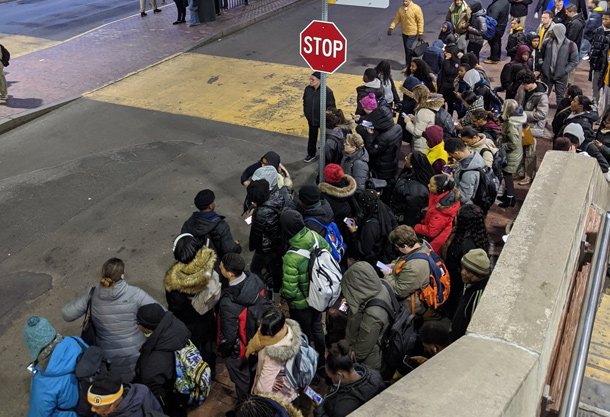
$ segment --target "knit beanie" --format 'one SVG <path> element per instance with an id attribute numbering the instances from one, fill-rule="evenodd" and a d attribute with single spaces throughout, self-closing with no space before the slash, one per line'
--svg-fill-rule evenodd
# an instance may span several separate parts
<path id="1" fill-rule="evenodd" d="M 147 329 L 151 330 L 155 330 L 165 315 L 165 311 L 160 305 L 156 303 L 152 303 L 143 306 L 138 309 L 137 314 L 137 322 L 142 326 Z"/>
<path id="2" fill-rule="evenodd" d="M 199 210 L 203 210 L 208 208 L 215 200 L 215 196 L 213 192 L 209 189 L 204 189 L 197 194 L 194 201 L 196 206 Z"/>
<path id="3" fill-rule="evenodd" d="M 369 93 L 368 96 L 363 97 L 360 101 L 361 106 L 362 105 L 363 109 L 371 111 L 376 109 L 377 107 L 377 101 L 374 93 Z"/>
<path id="4" fill-rule="evenodd" d="M 314 205 L 320 201 L 320 191 L 318 187 L 313 185 L 305 185 L 299 190 L 298 197 L 303 206 L 308 207 Z"/>
<path id="5" fill-rule="evenodd" d="M 584 131 L 581 125 L 576 123 L 570 123 L 565 127 L 564 131 L 564 135 L 569 134 L 577 138 L 579 142 L 579 147 L 583 143 L 585 138 L 584 135 Z"/>
<path id="6" fill-rule="evenodd" d="M 269 183 L 269 191 L 277 187 L 278 181 L 278 172 L 276 168 L 270 165 L 266 165 L 268 166 L 263 166 L 257 169 L 252 176 L 251 179 L 253 181 L 264 179 Z"/>
<path id="7" fill-rule="evenodd" d="M 91 405 L 98 406 L 103 406 L 112 404 L 122 396 L 123 392 L 123 386 L 120 379 L 116 376 L 109 372 L 107 373 L 103 373 L 96 377 L 93 383 L 89 388 L 87 396 L 87 400 Z"/>
<path id="8" fill-rule="evenodd" d="M 26 322 L 24 329 L 24 336 L 26 344 L 30 354 L 31 360 L 35 361 L 38 357 L 41 351 L 53 341 L 58 334 L 46 318 L 38 316 L 31 316 Z"/>
<path id="9" fill-rule="evenodd" d="M 427 140 L 427 144 L 430 148 L 435 146 L 439 144 L 443 141 L 443 127 L 436 125 L 432 125 L 427 127 L 423 133 L 423 137 Z"/>
<path id="10" fill-rule="evenodd" d="M 287 210 L 281 214 L 280 219 L 280 223 L 283 231 L 290 239 L 299 232 L 305 227 L 304 221 L 302 215 L 298 211 L 294 210 Z"/>
<path id="11" fill-rule="evenodd" d="M 273 151 L 269 151 L 261 158 L 266 160 L 268 165 L 273 166 L 276 170 L 279 169 L 280 162 L 280 155 Z"/>
<path id="12" fill-rule="evenodd" d="M 410 91 L 412 92 L 415 87 L 420 84 L 422 84 L 420 80 L 414 76 L 410 75 L 405 79 L 402 86 L 401 85 L 401 89 L 404 93 L 404 90 Z"/>
<path id="13" fill-rule="evenodd" d="M 340 165 L 334 164 L 328 164 L 325 168 L 323 173 L 324 181 L 332 185 L 338 184 L 345 176 L 344 171 Z"/>
<path id="14" fill-rule="evenodd" d="M 317 71 L 316 71 L 311 74 L 311 76 L 312 76 L 320 80 L 321 78 L 321 72 Z"/>
<path id="15" fill-rule="evenodd" d="M 490 262 L 489 258 L 486 253 L 483 249 L 478 248 L 471 250 L 462 257 L 461 262 L 461 266 L 474 273 L 478 275 L 488 275 L 490 267 Z"/>

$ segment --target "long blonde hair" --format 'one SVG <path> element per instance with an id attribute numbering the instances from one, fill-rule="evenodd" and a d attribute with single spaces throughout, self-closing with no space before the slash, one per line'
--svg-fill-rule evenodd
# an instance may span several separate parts
<path id="1" fill-rule="evenodd" d="M 508 99 L 506 100 L 505 100 L 503 109 L 502 114 L 502 120 L 506 120 L 515 113 L 519 106 L 519 105 L 516 100 L 512 99 Z"/>

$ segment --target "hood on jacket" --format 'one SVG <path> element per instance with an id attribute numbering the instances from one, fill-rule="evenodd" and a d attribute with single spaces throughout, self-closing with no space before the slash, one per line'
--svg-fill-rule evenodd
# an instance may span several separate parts
<path id="1" fill-rule="evenodd" d="M 576 123 L 569 123 L 565 128 L 563 133 L 565 134 L 563 135 L 569 134 L 577 138 L 579 142 L 579 147 L 584 142 L 585 138 L 584 131 L 581 125 Z"/>
<path id="2" fill-rule="evenodd" d="M 346 300 L 351 311 L 356 312 L 360 310 L 366 302 L 380 293 L 383 285 L 374 268 L 368 262 L 360 261 L 352 265 L 345 273 L 341 282 L 342 293 Z"/>
<path id="3" fill-rule="evenodd" d="M 278 172 L 276 168 L 271 165 L 267 165 L 261 167 L 256 170 L 252 176 L 251 180 L 254 181 L 264 179 L 269 183 L 269 190 L 272 190 L 277 187 L 278 183 Z"/>
<path id="4" fill-rule="evenodd" d="M 142 355 L 148 352 L 157 351 L 173 352 L 182 349 L 186 344 L 190 336 L 190 332 L 184 323 L 176 318 L 172 312 L 166 311 L 161 321 L 154 331 L 146 340 L 140 350 Z"/>
<path id="5" fill-rule="evenodd" d="M 333 210 L 328 201 L 324 200 L 320 200 L 320 202 L 313 206 L 303 208 L 299 207 L 299 211 L 302 213 L 305 223 L 307 223 L 307 218 L 312 218 L 312 217 L 325 224 L 332 222 L 334 218 Z"/>
<path id="6" fill-rule="evenodd" d="M 339 185 L 332 185 L 325 182 L 319 183 L 320 192 L 328 195 L 339 198 L 346 198 L 351 196 L 355 194 L 357 188 L 357 184 L 354 178 L 349 175 L 345 175 L 342 181 L 344 181 L 345 185 L 337 184 Z"/>
<path id="7" fill-rule="evenodd" d="M 482 6 L 480 2 L 475 0 L 476 1 L 471 2 L 469 6 L 471 11 L 471 15 L 475 15 L 479 12 L 483 10 Z"/>
<path id="8" fill-rule="evenodd" d="M 235 286 L 229 286 L 224 290 L 232 299 L 236 303 L 246 307 L 254 305 L 261 296 L 260 292 L 264 285 L 260 286 L 262 282 L 258 276 L 250 272 L 245 271 L 246 279 L 241 283 Z"/>
<path id="9" fill-rule="evenodd" d="M 527 121 L 527 116 L 524 114 L 520 114 L 520 115 L 509 116 L 509 123 L 520 127 L 521 128 Z"/>
<path id="10" fill-rule="evenodd" d="M 98 297 L 103 300 L 115 300 L 123 296 L 123 294 L 128 290 L 128 284 L 125 279 L 115 282 L 113 287 L 104 287 L 99 284 L 95 291 L 96 291 Z"/>
<path id="11" fill-rule="evenodd" d="M 344 160 L 349 162 L 358 160 L 362 160 L 368 164 L 369 162 L 369 155 L 367 150 L 364 147 L 359 149 L 353 153 L 348 155 L 349 154 L 344 153 Z"/>
<path id="12" fill-rule="evenodd" d="M 55 377 L 69 374 L 74 372 L 78 358 L 80 357 L 82 350 L 78 342 L 70 337 L 64 337 L 62 341 L 58 343 L 51 354 L 48 364 L 42 373 L 44 376 L 51 377 Z"/>
<path id="13" fill-rule="evenodd" d="M 453 33 L 454 29 L 452 22 L 448 21 L 446 21 L 441 25 L 447 27 L 447 31 L 445 33 L 449 34 Z M 455 3 L 452 3 L 452 7 L 454 4 Z"/>
<path id="14" fill-rule="evenodd" d="M 460 167 L 464 170 L 474 170 L 478 168 L 484 168 L 485 164 L 484 160 L 480 154 L 476 152 L 471 152 L 471 154 L 465 158 L 459 161 Z"/>
<path id="15" fill-rule="evenodd" d="M 536 82 L 537 86 L 535 90 L 531 93 L 534 95 L 535 94 L 548 94 L 548 88 L 547 84 L 539 80 L 537 81 Z"/>
<path id="16" fill-rule="evenodd" d="M 406 77 L 403 83 L 399 88 L 402 93 L 410 97 L 413 97 L 412 93 L 416 86 L 422 84 L 420 80 L 414 76 L 412 75 L 408 75 L 410 76 Z"/>
<path id="17" fill-rule="evenodd" d="M 469 4 L 468 6 L 464 0 L 462 1 L 462 5 L 459 8 L 459 10 L 456 6 L 455 1 L 453 1 L 449 7 L 449 9 L 453 14 L 457 8 L 460 12 L 469 9 Z"/>
<path id="18" fill-rule="evenodd" d="M 286 323 L 288 326 L 288 332 L 284 338 L 279 342 L 277 344 L 266 346 L 265 349 L 266 354 L 273 359 L 279 362 L 285 362 L 296 355 L 300 351 L 302 333 L 299 324 L 295 321 L 290 319 L 286 319 Z"/>
<path id="19" fill-rule="evenodd" d="M 195 295 L 202 291 L 208 284 L 214 270 L 214 265 L 217 259 L 215 251 L 206 247 L 202 247 L 197 253 L 194 259 L 188 265 L 177 261 L 167 272 L 164 281 L 165 292 L 178 291 L 190 295 Z"/>
<path id="20" fill-rule="evenodd" d="M 588 110 L 590 111 L 586 111 L 579 113 L 570 113 L 566 119 L 567 120 L 569 120 L 575 118 L 584 118 L 589 119 L 590 123 L 592 124 L 596 122 L 598 118 L 598 116 L 596 112 L 592 110 Z"/>
<path id="21" fill-rule="evenodd" d="M 113 414 L 113 415 L 124 416 L 138 416 L 143 415 L 142 410 L 142 406 L 148 402 L 147 399 L 148 396 L 153 396 L 152 392 L 144 385 L 138 384 L 123 384 L 125 392 L 123 395 L 123 399 Z"/>
<path id="22" fill-rule="evenodd" d="M 456 187 L 456 189 L 447 191 L 443 193 L 439 194 L 430 194 L 429 198 L 430 206 L 436 207 L 441 213 L 454 217 L 457 213 L 460 207 L 460 197 L 459 192 Z"/>
<path id="23" fill-rule="evenodd" d="M 370 88 L 376 89 L 380 89 L 381 87 L 381 82 L 379 78 L 376 78 L 372 81 L 364 83 L 364 86 Z"/>
<path id="24" fill-rule="evenodd" d="M 522 55 L 525 53 L 530 53 L 531 51 L 530 47 L 528 45 L 522 44 L 523 45 L 519 45 L 517 49 L 515 54 L 514 61 L 518 63 L 524 63 L 527 62 L 523 60 Z"/>
<path id="25" fill-rule="evenodd" d="M 273 166 L 277 170 L 279 168 L 280 162 L 280 155 L 273 151 L 269 151 L 260 159 L 265 159 L 269 165 Z"/>
<path id="26" fill-rule="evenodd" d="M 284 165 L 280 163 L 278 171 L 280 176 L 282 177 L 283 182 L 283 186 L 287 188 L 289 191 L 293 189 L 293 182 L 291 176 L 289 172 Z"/>
<path id="27" fill-rule="evenodd" d="M 441 50 L 443 50 L 444 46 L 444 44 L 442 40 L 438 39 L 432 43 L 432 47 L 437 48 Z"/>
<path id="28" fill-rule="evenodd" d="M 435 112 L 437 112 L 444 104 L 445 103 L 443 98 L 441 97 L 443 96 L 433 95 L 428 99 L 416 108 L 416 111 L 422 109 L 429 109 Z"/>
<path id="29" fill-rule="evenodd" d="M 557 24 L 551 24 L 551 29 L 550 27 L 549 32 L 553 32 L 558 41 L 559 45 L 563 44 L 563 43 L 566 38 L 566 28 L 563 24 L 559 23 Z"/>
<path id="30" fill-rule="evenodd" d="M 371 398 L 384 389 L 385 385 L 381 376 L 378 371 L 371 371 L 370 369 L 363 365 L 355 363 L 354 368 L 361 378 L 355 382 L 347 384 L 340 384 L 339 388 L 336 391 L 329 395 L 341 394 L 342 396 L 347 395 L 351 397 L 359 399 L 361 402 L 363 398 Z"/>

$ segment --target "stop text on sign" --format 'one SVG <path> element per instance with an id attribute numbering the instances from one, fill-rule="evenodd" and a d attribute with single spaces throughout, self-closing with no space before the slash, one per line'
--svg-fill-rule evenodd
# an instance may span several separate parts
<path id="1" fill-rule="evenodd" d="M 331 57 L 336 58 L 338 54 L 342 51 L 344 47 L 344 43 L 340 40 L 336 40 L 324 39 L 319 37 L 305 36 L 303 40 L 304 45 L 303 52 L 307 54 L 322 55 L 326 57 Z"/>
<path id="2" fill-rule="evenodd" d="M 347 48 L 347 41 L 345 37 L 333 22 L 320 21 L 314 20 L 300 33 L 300 54 L 307 63 L 314 71 L 318 71 L 326 73 L 333 73 L 342 65 L 346 62 Z"/>

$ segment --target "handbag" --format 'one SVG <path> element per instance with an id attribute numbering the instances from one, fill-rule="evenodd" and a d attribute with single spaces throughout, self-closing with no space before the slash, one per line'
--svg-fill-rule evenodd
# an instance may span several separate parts
<path id="1" fill-rule="evenodd" d="M 428 43 L 424 41 L 420 41 L 418 45 L 413 48 L 413 54 L 415 57 L 419 57 L 423 55 L 428 47 L 429 47 L 429 44 Z"/>
<path id="2" fill-rule="evenodd" d="M 90 346 L 95 345 L 96 341 L 96 334 L 94 325 L 92 320 L 91 311 L 91 307 L 92 297 L 96 287 L 92 287 L 89 294 L 86 311 L 81 330 L 81 339 Z"/>
<path id="3" fill-rule="evenodd" d="M 522 146 L 530 146 L 535 144 L 535 140 L 530 127 L 531 126 L 527 125 L 523 128 L 522 133 Z"/>

